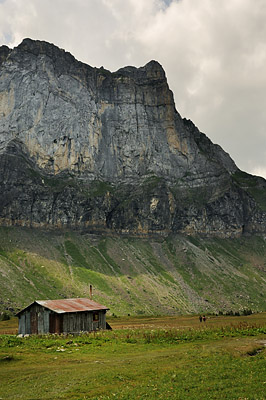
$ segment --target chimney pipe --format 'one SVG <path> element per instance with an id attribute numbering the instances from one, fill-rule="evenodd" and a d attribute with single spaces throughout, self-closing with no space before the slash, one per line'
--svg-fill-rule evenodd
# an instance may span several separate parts
<path id="1" fill-rule="evenodd" d="M 92 299 L 92 285 L 90 285 L 90 299 Z"/>

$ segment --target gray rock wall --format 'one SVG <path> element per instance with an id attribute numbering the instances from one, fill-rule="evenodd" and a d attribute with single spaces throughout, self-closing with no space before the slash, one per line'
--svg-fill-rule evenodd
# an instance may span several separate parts
<path id="1" fill-rule="evenodd" d="M 14 224 L 51 227 L 72 227 L 94 230 L 107 230 L 125 233 L 141 234 L 183 232 L 190 234 L 199 233 L 224 236 L 241 234 L 243 230 L 265 232 L 265 213 L 254 197 L 232 178 L 238 170 L 231 158 L 219 146 L 215 145 L 188 120 L 182 118 L 178 113 L 162 67 L 158 62 L 152 61 L 140 68 L 126 67 L 112 73 L 102 68 L 93 68 L 78 61 L 71 55 L 49 43 L 26 39 L 13 51 L 4 46 L 0 47 L 0 216 L 2 224 Z"/>

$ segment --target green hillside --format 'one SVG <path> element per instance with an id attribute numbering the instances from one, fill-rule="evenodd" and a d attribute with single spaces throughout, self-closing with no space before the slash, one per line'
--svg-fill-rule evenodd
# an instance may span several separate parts
<path id="1" fill-rule="evenodd" d="M 256 311 L 266 310 L 266 240 L 262 237 L 243 237 L 236 239 L 207 239 L 177 236 L 163 238 L 107 237 L 69 232 L 44 231 L 14 227 L 0 227 L 0 311 L 16 311 L 36 299 L 51 299 L 89 296 L 89 285 L 93 285 L 93 299 L 109 307 L 111 312 L 117 315 L 166 314 L 170 315 L 201 312 L 238 311 L 247 308 Z"/>

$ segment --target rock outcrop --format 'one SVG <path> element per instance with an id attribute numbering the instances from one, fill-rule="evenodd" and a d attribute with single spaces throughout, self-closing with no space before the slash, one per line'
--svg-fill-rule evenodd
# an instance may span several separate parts
<path id="1" fill-rule="evenodd" d="M 77 61 L 72 55 L 49 43 L 26 39 L 17 47 L 12 50 L 5 46 L 0 47 L 0 219 L 2 224 L 11 225 L 15 224 L 37 227 L 67 227 L 97 231 L 106 231 L 135 234 L 168 234 L 172 232 L 226 236 L 239 235 L 245 232 L 266 232 L 266 181 L 240 172 L 232 159 L 219 146 L 215 145 L 188 120 L 182 119 L 176 110 L 172 93 L 169 89 L 163 68 L 158 62 L 152 61 L 140 68 L 126 67 L 112 73 L 103 68 L 97 69 Z"/>

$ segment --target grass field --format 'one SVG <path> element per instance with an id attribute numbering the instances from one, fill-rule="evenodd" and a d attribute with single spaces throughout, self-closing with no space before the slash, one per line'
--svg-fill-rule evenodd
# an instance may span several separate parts
<path id="1" fill-rule="evenodd" d="M 208 317 L 206 323 L 200 323 L 197 316 L 173 317 L 144 317 L 108 318 L 108 322 L 112 325 L 113 331 L 100 332 L 75 336 L 34 336 L 19 338 L 15 335 L 17 324 L 16 319 L 0 322 L 0 399 L 44 399 L 103 399 L 216 399 L 261 400 L 266 398 L 266 313 L 235 317 Z"/>

